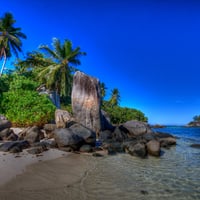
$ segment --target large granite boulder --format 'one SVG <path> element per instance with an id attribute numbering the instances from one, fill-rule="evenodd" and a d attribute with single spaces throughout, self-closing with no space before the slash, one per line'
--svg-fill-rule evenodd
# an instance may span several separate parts
<path id="1" fill-rule="evenodd" d="M 80 147 L 84 142 L 83 138 L 75 134 L 71 129 L 67 128 L 59 128 L 54 130 L 54 134 L 55 140 L 59 148 L 63 149 L 63 147 L 68 147 L 74 150 L 78 150 Z"/>
<path id="2" fill-rule="evenodd" d="M 96 136 L 95 132 L 94 132 L 91 130 L 78 123 L 75 123 L 68 128 L 71 129 L 73 133 L 77 135 L 82 138 L 83 138 L 84 142 L 87 144 L 95 145 L 96 140 Z"/>
<path id="3" fill-rule="evenodd" d="M 67 122 L 71 121 L 72 117 L 70 113 L 68 111 L 59 109 L 56 109 L 55 113 L 55 117 L 56 127 L 59 128 L 63 128 L 67 127 Z"/>
<path id="4" fill-rule="evenodd" d="M 148 133 L 152 133 L 153 132 L 150 127 L 149 127 L 147 123 L 139 121 L 133 120 L 129 121 L 128 121 L 124 123 L 123 122 L 123 127 L 124 127 L 129 131 L 129 135 L 130 137 L 134 136 L 138 136 L 143 135 Z"/>
<path id="5" fill-rule="evenodd" d="M 74 76 L 73 78 L 72 99 L 72 105 L 73 115 L 76 121 L 88 128 L 92 130 L 98 134 L 102 128 L 101 104 L 100 86 L 99 81 L 98 79 L 88 76 L 83 73 L 79 71 L 77 71 Z"/>

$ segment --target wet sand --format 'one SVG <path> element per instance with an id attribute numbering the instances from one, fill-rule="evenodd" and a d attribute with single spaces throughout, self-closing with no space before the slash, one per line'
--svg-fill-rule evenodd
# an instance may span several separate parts
<path id="1" fill-rule="evenodd" d="M 70 196 L 76 196 L 76 191 L 70 189 L 74 184 L 78 183 L 83 179 L 91 165 L 91 156 L 75 154 L 60 152 L 62 151 L 51 152 L 53 151 L 46 151 L 45 155 L 37 157 L 32 155 L 24 155 L 15 158 L 13 154 L 9 154 L 5 155 L 0 154 L 0 178 L 1 182 L 0 191 L 0 199 L 12 200 L 35 199 L 39 200 L 50 199 L 67 199 L 71 199 Z M 53 158 L 58 157 L 55 159 Z"/>

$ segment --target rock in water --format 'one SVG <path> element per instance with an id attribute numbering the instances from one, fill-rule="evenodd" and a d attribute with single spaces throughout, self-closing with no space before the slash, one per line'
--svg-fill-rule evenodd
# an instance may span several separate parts
<path id="1" fill-rule="evenodd" d="M 75 120 L 81 124 L 97 133 L 102 129 L 101 104 L 101 100 L 100 89 L 99 80 L 95 78 L 90 77 L 79 71 L 77 71 L 74 76 L 73 80 L 72 97 L 72 106 L 73 114 L 75 118 Z"/>
<path id="2" fill-rule="evenodd" d="M 148 142 L 147 145 L 147 150 L 150 155 L 155 156 L 160 156 L 160 142 L 156 140 L 152 140 Z"/>

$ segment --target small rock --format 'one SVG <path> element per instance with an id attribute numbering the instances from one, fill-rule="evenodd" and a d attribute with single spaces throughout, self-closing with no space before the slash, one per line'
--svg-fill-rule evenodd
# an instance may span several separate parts
<path id="1" fill-rule="evenodd" d="M 103 157 L 103 155 L 99 153 L 95 152 L 92 154 L 92 156 L 97 157 Z"/>
<path id="2" fill-rule="evenodd" d="M 27 149 L 27 152 L 30 154 L 39 154 L 45 151 L 43 147 L 41 146 L 36 146 L 38 147 L 33 147 L 29 149 Z"/>
<path id="3" fill-rule="evenodd" d="M 79 151 L 82 152 L 88 152 L 88 153 L 93 151 L 92 147 L 90 146 L 92 145 L 85 145 L 81 146 L 81 147 Z"/>
<path id="4" fill-rule="evenodd" d="M 196 148 L 200 149 L 200 144 L 193 144 L 191 145 L 190 146 L 190 147 L 195 148 Z"/>

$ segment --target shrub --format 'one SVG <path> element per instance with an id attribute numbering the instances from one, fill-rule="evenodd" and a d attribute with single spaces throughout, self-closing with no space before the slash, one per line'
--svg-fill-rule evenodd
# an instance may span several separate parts
<path id="1" fill-rule="evenodd" d="M 143 113 L 139 110 L 125 107 L 115 106 L 110 106 L 109 102 L 104 101 L 103 104 L 103 110 L 105 110 L 109 115 L 112 123 L 114 124 L 118 124 L 123 123 L 130 120 L 136 120 L 146 122 L 148 121 L 147 117 L 145 117 L 144 113 Z"/>
<path id="2" fill-rule="evenodd" d="M 46 95 L 39 95 L 36 91 L 24 90 L 18 90 L 16 91 L 10 91 L 3 93 L 3 94 L 1 102 L 1 112 L 12 122 L 14 126 L 29 126 L 36 125 L 41 126 L 50 121 L 54 117 L 55 107 L 50 100 Z"/>

